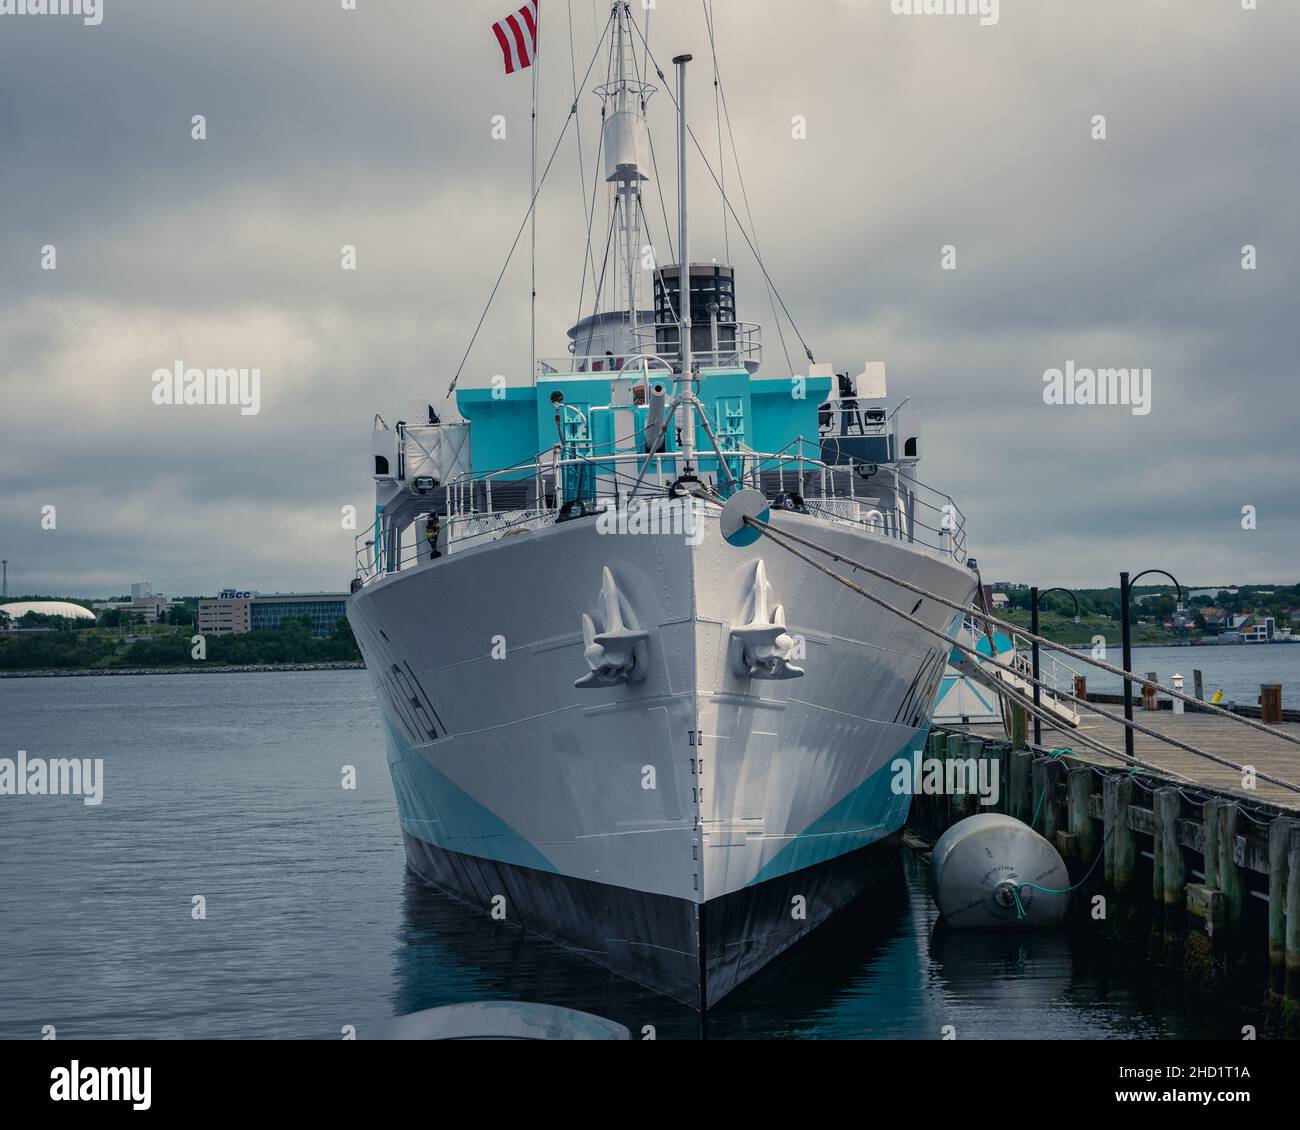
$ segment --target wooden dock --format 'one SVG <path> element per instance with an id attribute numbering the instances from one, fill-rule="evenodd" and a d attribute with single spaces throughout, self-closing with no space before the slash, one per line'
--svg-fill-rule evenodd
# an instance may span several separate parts
<path id="1" fill-rule="evenodd" d="M 1155 768 L 1137 769 L 1071 739 L 1076 732 L 1044 726 L 1040 746 L 1009 740 L 1000 724 L 933 727 L 923 756 L 937 767 L 946 786 L 914 796 L 908 826 L 931 841 L 955 822 L 980 812 L 998 811 L 1028 823 L 1054 845 L 1069 868 L 1076 918 L 1118 940 L 1145 942 L 1148 961 L 1180 979 L 1188 993 L 1209 999 L 1228 994 L 1263 1001 L 1261 1032 L 1300 1039 L 1300 794 L 1259 779 L 1252 786 L 1243 773 L 1138 733 L 1133 754 Z M 1300 783 L 1300 747 L 1214 714 L 1136 709 L 1134 721 L 1255 770 Z M 1084 733 L 1115 749 L 1124 750 L 1123 726 L 1085 712 Z M 959 783 L 981 779 L 998 783 L 989 806 Z M 1300 724 L 1285 721 L 1276 728 L 1300 735 Z"/>
<path id="2" fill-rule="evenodd" d="M 1170 710 L 1147 711 L 1138 706 L 1133 713 L 1135 722 L 1238 763 L 1300 785 L 1300 747 L 1218 715 L 1194 713 L 1176 714 Z M 1243 788 L 1242 773 L 1164 743 L 1145 734 L 1134 733 L 1134 756 L 1204 787 L 1239 797 L 1244 802 L 1263 802 L 1300 812 L 1300 794 L 1259 779 L 1253 789 Z M 1071 748 L 1080 759 L 1121 768 L 1124 764 L 1071 739 L 1075 731 L 1042 726 L 1042 744 L 1045 749 Z M 1124 751 L 1124 727 L 1083 709 L 1082 734 L 1120 751 Z M 985 740 L 1006 740 L 1001 724 L 968 725 L 961 729 Z M 1300 723 L 1284 722 L 1273 727 L 1300 738 Z M 1123 706 L 1104 704 L 1105 710 L 1122 716 Z"/>

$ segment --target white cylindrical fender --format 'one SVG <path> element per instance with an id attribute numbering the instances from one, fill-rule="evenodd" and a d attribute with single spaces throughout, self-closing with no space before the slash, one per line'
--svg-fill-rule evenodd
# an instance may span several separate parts
<path id="1" fill-rule="evenodd" d="M 936 903 L 947 925 L 956 929 L 1057 926 L 1068 908 L 1069 895 L 1063 891 L 1071 885 L 1064 862 L 1051 844 L 1022 821 L 997 813 L 982 813 L 957 822 L 942 835 L 933 850 L 931 865 L 932 887 Z"/>

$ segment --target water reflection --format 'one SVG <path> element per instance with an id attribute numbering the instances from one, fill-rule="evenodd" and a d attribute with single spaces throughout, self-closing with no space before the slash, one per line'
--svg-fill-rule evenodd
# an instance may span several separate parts
<path id="1" fill-rule="evenodd" d="M 393 953 L 392 1014 L 403 1015 L 450 1004 L 490 1001 L 520 1001 L 579 1010 L 625 1025 L 633 1039 L 656 1039 L 833 1038 L 937 1039 L 952 1031 L 960 1038 L 1185 1038 L 1194 1034 L 1184 1016 L 1148 997 L 1140 975 L 1109 970 L 1060 931 L 952 931 L 943 926 L 928 894 L 926 859 L 905 848 L 877 885 L 718 1004 L 703 1021 L 695 1011 L 615 975 L 538 936 L 498 923 L 406 873 L 401 880 L 402 919 Z"/>

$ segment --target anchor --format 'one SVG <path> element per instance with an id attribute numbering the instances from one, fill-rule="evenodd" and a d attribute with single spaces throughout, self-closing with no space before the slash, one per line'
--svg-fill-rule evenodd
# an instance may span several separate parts
<path id="1" fill-rule="evenodd" d="M 645 649 L 648 633 L 640 630 L 634 612 L 620 592 L 608 567 L 604 567 L 601 591 L 603 629 L 598 633 L 592 618 L 584 612 L 581 618 L 584 643 L 584 659 L 591 670 L 573 683 L 576 688 L 592 689 L 643 682 L 647 672 L 647 659 Z"/>
<path id="2" fill-rule="evenodd" d="M 804 669 L 790 663 L 796 643 L 786 629 L 784 609 L 779 603 L 772 607 L 772 587 L 767 578 L 764 561 L 760 558 L 757 562 L 752 588 L 745 607 L 750 621 L 746 625 L 733 627 L 731 632 L 738 654 L 734 668 L 738 677 L 771 680 L 792 679 L 804 675 Z"/>

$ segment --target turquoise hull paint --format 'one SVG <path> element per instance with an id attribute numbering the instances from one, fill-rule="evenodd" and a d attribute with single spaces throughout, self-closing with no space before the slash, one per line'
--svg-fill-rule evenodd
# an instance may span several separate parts
<path id="1" fill-rule="evenodd" d="M 799 834 L 763 867 L 748 885 L 752 887 L 780 876 L 804 869 L 866 846 L 898 830 L 906 821 L 911 799 L 910 792 L 895 796 L 891 787 L 893 776 L 892 763 L 899 757 L 910 758 L 924 749 L 930 726 L 927 721 L 913 736 L 897 755 Z"/>
<path id="2" fill-rule="evenodd" d="M 530 842 L 432 766 L 424 756 L 417 752 L 385 721 L 389 760 L 401 826 L 411 836 L 440 848 L 542 871 L 558 873 L 558 869 Z"/>

